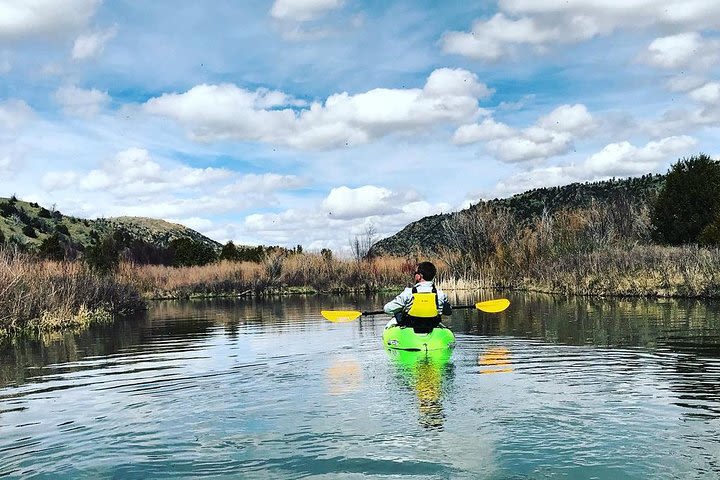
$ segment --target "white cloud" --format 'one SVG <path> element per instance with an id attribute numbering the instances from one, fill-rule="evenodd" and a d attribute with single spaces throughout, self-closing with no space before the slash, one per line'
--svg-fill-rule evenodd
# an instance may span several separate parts
<path id="1" fill-rule="evenodd" d="M 103 52 L 106 42 L 113 38 L 117 32 L 117 28 L 112 28 L 107 30 L 78 36 L 73 44 L 72 55 L 73 60 L 83 60 L 98 56 L 99 54 Z"/>
<path id="2" fill-rule="evenodd" d="M 22 100 L 11 99 L 4 102 L 0 103 L 0 128 L 11 130 L 17 129 L 35 116 L 34 112 L 30 106 Z"/>
<path id="3" fill-rule="evenodd" d="M 698 32 L 685 32 L 679 34 L 658 38 L 649 45 L 647 51 L 641 57 L 646 63 L 660 68 L 669 69 L 691 68 L 695 70 L 709 68 L 716 64 L 720 56 L 720 41 L 715 39 L 703 39 Z"/>
<path id="4" fill-rule="evenodd" d="M 408 224 L 427 216 L 449 211 L 451 207 L 446 203 L 432 204 L 422 200 L 402 200 L 403 195 L 399 195 L 398 202 L 392 212 L 388 211 L 372 215 L 349 218 L 338 218 L 334 215 L 328 215 L 323 206 L 318 210 L 293 208 L 277 213 L 252 214 L 247 216 L 242 224 L 226 228 L 238 243 L 254 243 L 277 244 L 290 246 L 301 244 L 308 249 L 318 250 L 322 248 L 329 248 L 336 252 L 349 254 L 349 240 L 356 235 L 362 235 L 367 227 L 372 225 L 376 230 L 379 238 L 394 234 Z M 414 198 L 411 194 L 408 198 Z"/>
<path id="5" fill-rule="evenodd" d="M 255 193 L 253 194 L 274 192 L 281 190 L 289 190 L 299 188 L 306 184 L 306 180 L 300 178 L 294 175 L 283 175 L 272 173 L 261 174 L 263 175 L 251 174 L 247 174 L 235 182 L 222 188 L 217 192 L 221 195 L 242 194 Z"/>
<path id="6" fill-rule="evenodd" d="M 47 191 L 67 189 L 76 183 L 78 179 L 78 174 L 75 172 L 67 171 L 65 172 L 48 172 L 42 176 L 41 183 L 42 187 Z"/>
<path id="7" fill-rule="evenodd" d="M 696 145 L 696 140 L 688 136 L 674 136 L 650 142 L 641 148 L 636 147 L 628 142 L 614 143 L 606 146 L 599 152 L 589 157 L 583 165 L 583 169 L 595 177 L 626 176 L 638 175 L 656 171 L 660 163 L 688 150 Z"/>
<path id="8" fill-rule="evenodd" d="M 720 82 L 710 82 L 700 87 L 689 92 L 689 96 L 694 100 L 706 104 L 717 105 L 720 100 Z"/>
<path id="9" fill-rule="evenodd" d="M 271 8 L 270 13 L 273 18 L 301 22 L 311 20 L 331 10 L 340 8 L 343 4 L 343 0 L 275 0 Z"/>
<path id="10" fill-rule="evenodd" d="M 64 112 L 69 115 L 88 117 L 96 115 L 104 106 L 110 102 L 111 98 L 106 92 L 102 92 L 96 89 L 84 89 L 73 86 L 62 86 L 54 94 L 55 101 L 62 106 Z"/>
<path id="11" fill-rule="evenodd" d="M 609 144 L 600 151 L 590 156 L 579 165 L 573 164 L 538 168 L 518 173 L 497 184 L 495 194 L 502 196 L 518 193 L 536 188 L 562 185 L 576 182 L 601 180 L 613 177 L 621 177 L 634 176 L 657 172 L 660 168 L 684 155 L 698 143 L 694 138 L 687 136 L 673 136 L 649 142 L 644 146 L 638 147 L 626 141 Z"/>
<path id="12" fill-rule="evenodd" d="M 515 52 L 517 47 L 521 45 L 530 45 L 538 48 L 545 44 L 564 40 L 566 35 L 572 38 L 582 35 L 581 30 L 572 35 L 564 25 L 553 25 L 543 26 L 531 18 L 510 19 L 502 13 L 498 13 L 489 20 L 475 20 L 471 32 L 446 31 L 441 40 L 441 46 L 445 53 L 456 54 L 484 61 L 497 61 Z M 585 35 L 590 34 L 586 30 Z"/>
<path id="13" fill-rule="evenodd" d="M 163 192 L 175 191 L 199 186 L 219 181 L 230 177 L 231 172 L 222 169 L 210 168 L 199 169 L 183 166 L 172 168 L 165 167 L 153 160 L 147 150 L 138 148 L 131 148 L 118 153 L 114 159 L 105 163 L 101 169 L 92 170 L 84 174 L 73 172 L 49 172 L 43 179 L 43 185 L 53 189 L 68 188 L 76 184 L 81 190 L 92 191 L 106 191 L 121 196 L 145 195 Z"/>
<path id="14" fill-rule="evenodd" d="M 667 81 L 666 85 L 669 90 L 675 92 L 686 92 L 701 87 L 705 83 L 705 79 L 699 76 L 682 74 L 671 78 Z"/>
<path id="15" fill-rule="evenodd" d="M 387 189 L 371 185 L 367 185 L 354 189 L 344 186 L 333 188 L 327 197 L 322 201 L 322 209 L 334 218 L 349 219 L 378 215 L 385 215 L 398 212 L 399 208 L 398 201 L 400 196 Z"/>
<path id="16" fill-rule="evenodd" d="M 493 118 L 489 118 L 478 124 L 461 125 L 456 131 L 453 138 L 454 144 L 462 145 L 511 137 L 517 134 L 516 130 L 501 122 L 496 122 Z"/>
<path id="17" fill-rule="evenodd" d="M 596 126 L 595 121 L 584 105 L 579 104 L 573 105 L 562 105 L 551 112 L 547 115 L 540 118 L 537 123 L 541 128 L 558 132 L 570 133 L 577 136 L 588 135 Z"/>
<path id="18" fill-rule="evenodd" d="M 297 149 L 318 150 L 368 143 L 389 134 L 427 131 L 441 124 L 459 124 L 473 120 L 483 112 L 478 106 L 478 100 L 491 94 L 491 90 L 479 81 L 475 75 L 465 70 L 442 68 L 431 73 L 423 89 L 387 89 L 379 88 L 355 95 L 340 93 L 329 96 L 324 104 L 315 102 L 307 108 L 296 108 L 302 103 L 281 92 L 269 92 L 265 90 L 249 91 L 230 84 L 197 86 L 182 94 L 166 94 L 148 101 L 144 107 L 149 113 L 171 117 L 190 129 L 192 138 L 202 141 L 225 139 L 236 139 L 289 146 Z M 274 99 L 272 106 L 266 103 L 271 93 Z"/>
<path id="19" fill-rule="evenodd" d="M 94 14 L 101 0 L 64 0 L 60 2 L 53 0 L 2 0 L 0 4 L 0 40 L 16 40 L 39 36 L 53 36 L 62 35 L 74 32 L 83 27 Z"/>
<path id="20" fill-rule="evenodd" d="M 496 61 L 525 51 L 524 47 L 532 47 L 533 52 L 542 52 L 551 46 L 564 43 L 577 43 L 602 35 L 607 35 L 618 29 L 638 29 L 653 26 L 700 29 L 720 27 L 720 3 L 715 0 L 667 0 L 660 2 L 653 0 L 615 0 L 600 2 L 596 0 L 552 0 L 540 2 L 536 0 L 501 0 L 498 5 L 500 11 L 488 20 L 477 19 L 469 32 L 447 31 L 440 40 L 443 51 L 485 61 Z M 670 61 L 669 50 L 660 48 L 666 52 L 654 57 L 656 61 Z"/>
<path id="21" fill-rule="evenodd" d="M 502 123 L 498 123 L 492 119 L 487 119 L 479 124 L 464 125 L 457 129 L 452 140 L 457 144 L 462 145 L 479 142 L 486 142 L 484 147 L 501 161 L 508 163 L 514 163 L 535 160 L 539 160 L 566 153 L 572 148 L 573 138 L 585 136 L 596 128 L 595 121 L 584 105 L 561 105 L 548 114 L 539 118 L 535 125 L 519 131 Z"/>

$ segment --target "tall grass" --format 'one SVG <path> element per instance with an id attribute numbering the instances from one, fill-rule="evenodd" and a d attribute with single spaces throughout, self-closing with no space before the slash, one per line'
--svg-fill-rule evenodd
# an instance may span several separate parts
<path id="1" fill-rule="evenodd" d="M 127 314 L 142 308 L 144 304 L 137 290 L 127 283 L 120 282 L 118 278 L 96 275 L 78 262 L 61 262 L 38 260 L 27 255 L 9 250 L 0 250 L 0 336 L 29 330 L 40 331 L 49 331 L 72 327 L 83 327 L 95 322 L 107 322 L 117 315 Z"/>
<path id="2" fill-rule="evenodd" d="M 309 292 L 341 292 L 360 291 L 373 292 L 385 288 L 405 286 L 410 279 L 415 267 L 415 260 L 393 257 L 382 257 L 360 261 L 330 258 L 319 254 L 307 253 L 285 255 L 274 253 L 269 255 L 260 263 L 223 261 L 203 266 L 181 267 L 172 267 L 137 265 L 126 263 L 121 265 L 119 275 L 122 281 L 133 284 L 143 295 L 153 298 L 186 298 L 196 296 L 242 295 L 246 294 L 261 295 L 296 291 Z"/>
<path id="3" fill-rule="evenodd" d="M 439 253 L 449 266 L 451 277 L 463 282 L 473 278 L 479 286 L 586 295 L 668 296 L 720 297 L 720 250 L 704 248 L 693 245 L 674 247 L 655 245 L 650 240 L 651 224 L 647 204 L 634 203 L 621 196 L 608 204 L 592 203 L 587 208 L 557 211 L 551 214 L 546 212 L 529 223 L 520 221 L 506 209 L 486 208 L 455 215 L 446 226 L 452 233 L 453 243 Z"/>

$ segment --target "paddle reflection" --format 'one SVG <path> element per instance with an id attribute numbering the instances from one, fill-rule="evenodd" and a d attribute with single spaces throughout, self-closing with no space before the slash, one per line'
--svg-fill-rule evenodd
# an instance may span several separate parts
<path id="1" fill-rule="evenodd" d="M 513 371 L 509 350 L 504 347 L 491 347 L 485 352 L 478 355 L 478 365 L 481 367 L 478 373 L 485 374 L 509 373 Z"/>
<path id="2" fill-rule="evenodd" d="M 331 365 L 327 368 L 326 373 L 328 388 L 329 395 L 342 395 L 354 392 L 360 389 L 363 379 L 361 366 L 355 358 L 347 357 L 337 357 L 331 360 Z"/>
<path id="3" fill-rule="evenodd" d="M 442 403 L 443 396 L 453 375 L 453 365 L 450 361 L 452 350 L 447 349 L 425 352 L 408 351 L 387 349 L 387 353 L 393 360 L 404 383 L 414 391 L 418 399 L 419 417 L 419 422 L 422 427 L 430 429 L 442 429 L 445 418 Z"/>

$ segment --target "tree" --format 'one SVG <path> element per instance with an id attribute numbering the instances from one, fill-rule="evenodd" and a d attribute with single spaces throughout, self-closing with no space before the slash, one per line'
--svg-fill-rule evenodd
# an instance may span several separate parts
<path id="1" fill-rule="evenodd" d="M 34 228 L 30 225 L 25 225 L 22 229 L 22 233 L 27 236 L 31 238 L 37 238 L 37 234 Z"/>
<path id="2" fill-rule="evenodd" d="M 357 262 L 367 258 L 376 239 L 377 232 L 373 224 L 369 224 L 361 234 L 355 235 L 355 237 L 350 240 L 350 246 L 353 257 Z"/>
<path id="3" fill-rule="evenodd" d="M 42 241 L 39 248 L 39 254 L 44 258 L 51 260 L 61 261 L 65 259 L 65 249 L 57 232 Z"/>
<path id="4" fill-rule="evenodd" d="M 195 241 L 189 238 L 176 238 L 169 242 L 169 247 L 173 254 L 173 266 L 186 266 L 205 265 L 211 263 L 217 259 L 217 255 L 212 247 L 199 241 Z"/>
<path id="5" fill-rule="evenodd" d="M 715 161 L 705 154 L 688 158 L 683 158 L 673 165 L 667 175 L 664 188 L 660 192 L 654 206 L 652 218 L 655 239 L 660 242 L 675 245 L 698 242 L 701 234 L 720 215 L 720 162 Z"/>
<path id="6" fill-rule="evenodd" d="M 238 261 L 239 255 L 238 249 L 232 241 L 228 241 L 222 248 L 219 256 L 220 260 Z"/>
<path id="7" fill-rule="evenodd" d="M 100 240 L 94 245 L 87 248 L 85 254 L 85 260 L 89 267 L 97 272 L 105 274 L 113 271 L 119 266 L 120 252 L 120 248 L 116 241 L 111 234 Z"/>

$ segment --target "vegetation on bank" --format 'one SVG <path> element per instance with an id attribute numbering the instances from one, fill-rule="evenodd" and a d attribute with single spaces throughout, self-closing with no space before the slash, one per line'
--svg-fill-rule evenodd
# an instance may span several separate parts
<path id="1" fill-rule="evenodd" d="M 546 210 L 528 219 L 507 207 L 488 204 L 455 214 L 444 221 L 443 227 L 450 240 L 436 252 L 448 263 L 451 278 L 470 278 L 479 287 L 496 287 L 589 295 L 632 295 L 720 297 L 720 164 L 704 155 L 678 161 L 666 176 L 664 186 L 655 195 L 633 196 L 621 191 L 600 201 L 593 199 L 584 207 Z"/>
<path id="2" fill-rule="evenodd" d="M 396 290 L 406 285 L 418 260 L 431 259 L 439 266 L 438 280 L 444 288 L 508 288 L 583 295 L 633 295 L 720 297 L 720 163 L 702 155 L 678 161 L 666 175 L 537 190 L 507 199 L 484 202 L 456 214 L 429 217 L 437 237 L 415 224 L 403 229 L 410 242 L 402 255 L 378 255 L 384 250 L 373 245 L 375 234 L 372 230 L 350 242 L 354 258 L 338 259 L 328 250 L 306 254 L 300 245 L 294 248 L 210 244 L 195 234 L 184 236 L 172 225 L 162 221 L 146 239 L 136 235 L 153 225 L 143 221 L 141 230 L 132 230 L 123 222 L 103 236 L 93 229 L 86 244 L 76 240 L 82 220 L 70 220 L 58 212 L 11 198 L 0 202 L 0 335 L 22 331 L 48 331 L 105 321 L 141 309 L 145 298 L 179 298 L 256 295 L 299 292 L 374 292 L 387 288 Z M 39 240 L 18 246 L 20 231 Z"/>
<path id="3" fill-rule="evenodd" d="M 0 337 L 23 332 L 44 332 L 69 328 L 82 328 L 94 323 L 110 322 L 114 317 L 139 310 L 145 306 L 143 301 L 133 286 L 112 275 L 101 275 L 89 269 L 82 262 L 45 260 L 8 249 L 0 250 Z"/>

